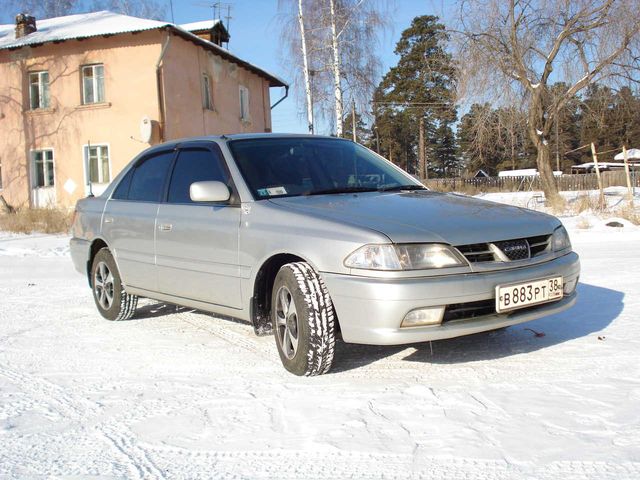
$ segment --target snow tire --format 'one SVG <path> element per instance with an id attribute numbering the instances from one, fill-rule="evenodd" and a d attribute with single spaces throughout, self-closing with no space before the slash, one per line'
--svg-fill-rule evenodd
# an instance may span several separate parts
<path id="1" fill-rule="evenodd" d="M 128 320 L 133 316 L 136 310 L 138 301 L 138 297 L 127 293 L 123 287 L 120 275 L 115 261 L 111 253 L 108 248 L 102 248 L 95 256 L 92 263 L 91 276 L 91 283 L 94 300 L 99 313 L 107 320 L 115 321 Z M 111 305 L 106 308 L 101 303 L 100 297 L 95 287 L 97 271 L 101 264 L 105 264 L 112 277 L 112 298 Z"/>
<path id="2" fill-rule="evenodd" d="M 327 373 L 331 367 L 334 355 L 335 343 L 335 316 L 333 304 L 322 278 L 316 273 L 310 265 L 304 262 L 285 264 L 280 269 L 275 279 L 272 293 L 271 310 L 271 316 L 274 328 L 274 333 L 279 354 L 284 367 L 290 372 L 299 376 L 314 376 Z M 282 312 L 279 312 L 278 294 L 283 291 L 290 293 L 290 300 L 297 312 L 297 325 L 296 329 L 297 348 L 293 357 L 283 345 L 282 328 L 278 326 L 278 316 L 282 317 Z"/>

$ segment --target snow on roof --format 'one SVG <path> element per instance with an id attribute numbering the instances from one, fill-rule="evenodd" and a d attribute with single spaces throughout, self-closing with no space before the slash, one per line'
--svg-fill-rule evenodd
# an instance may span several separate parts
<path id="1" fill-rule="evenodd" d="M 37 31 L 16 39 L 15 34 L 15 24 L 0 25 L 0 50 L 16 48 L 46 43 L 108 35 L 146 31 L 168 27 L 184 38 L 204 47 L 214 51 L 224 58 L 270 80 L 270 85 L 288 87 L 288 83 L 279 77 L 234 55 L 226 49 L 199 37 L 184 28 L 170 23 L 128 16 L 106 11 L 100 11 L 40 20 L 36 20 Z M 205 23 L 213 25 L 215 21 L 188 23 L 184 26 Z"/>
<path id="2" fill-rule="evenodd" d="M 510 170 L 497 172 L 499 177 L 516 177 L 535 176 L 539 176 L 539 173 L 537 169 L 533 168 L 534 169 L 530 169 Z M 552 174 L 557 177 L 562 175 L 562 171 L 553 171 Z"/>
<path id="3" fill-rule="evenodd" d="M 122 15 L 107 11 L 96 12 L 37 20 L 37 31 L 20 38 L 15 39 L 15 24 L 0 25 L 0 49 L 13 48 L 48 42 L 132 32 L 137 32 L 161 28 L 170 25 L 165 22 L 145 19 Z"/>
<path id="4" fill-rule="evenodd" d="M 627 150 L 627 157 L 629 160 L 636 159 L 640 159 L 640 149 L 632 148 Z M 622 152 L 614 156 L 615 161 L 616 160 L 624 160 L 624 156 Z"/>
<path id="5" fill-rule="evenodd" d="M 209 30 L 213 28 L 217 24 L 221 23 L 220 19 L 213 19 L 215 20 L 210 20 L 195 22 L 184 24 L 178 25 L 181 29 L 191 32 L 203 30 Z"/>
<path id="6" fill-rule="evenodd" d="M 534 176 L 538 175 L 537 169 L 519 169 L 521 170 L 516 170 L 500 171 L 498 174 L 499 177 L 503 177 L 526 176 Z"/>

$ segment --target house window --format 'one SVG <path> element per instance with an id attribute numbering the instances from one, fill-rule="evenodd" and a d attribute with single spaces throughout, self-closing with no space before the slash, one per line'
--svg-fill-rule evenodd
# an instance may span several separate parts
<path id="1" fill-rule="evenodd" d="M 240 106 L 240 119 L 244 121 L 249 121 L 249 91 L 246 87 L 241 85 L 239 88 Z"/>
<path id="2" fill-rule="evenodd" d="M 53 150 L 40 150 L 32 152 L 33 158 L 33 188 L 41 188 L 54 186 L 55 182 L 54 177 L 54 165 Z"/>
<path id="3" fill-rule="evenodd" d="M 108 184 L 110 181 L 110 173 L 109 150 L 108 145 L 93 145 L 91 146 L 85 146 L 84 151 L 85 162 L 86 182 L 88 184 Z"/>
<path id="4" fill-rule="evenodd" d="M 43 71 L 39 72 L 34 72 L 29 74 L 30 107 L 32 110 L 49 108 L 50 104 L 49 91 L 49 76 L 47 71 Z"/>
<path id="5" fill-rule="evenodd" d="M 101 103 L 105 101 L 104 86 L 104 66 L 100 64 L 98 65 L 82 66 L 82 77 L 83 99 L 83 103 L 86 104 Z"/>
<path id="6" fill-rule="evenodd" d="M 203 74 L 202 80 L 203 92 L 203 107 L 206 109 L 213 110 L 213 104 L 211 92 L 211 87 L 209 75 Z"/>

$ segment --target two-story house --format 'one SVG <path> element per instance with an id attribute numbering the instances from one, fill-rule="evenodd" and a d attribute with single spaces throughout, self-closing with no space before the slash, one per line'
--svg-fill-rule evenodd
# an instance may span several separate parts
<path id="1" fill-rule="evenodd" d="M 220 21 L 200 22 L 182 26 L 103 11 L 36 21 L 32 16 L 17 15 L 15 25 L 0 25 L 0 194 L 13 206 L 70 206 L 91 191 L 97 195 L 135 155 L 151 144 L 173 139 L 197 135 L 271 131 L 270 87 L 289 87 L 281 79 L 235 56 L 222 46 L 230 37 Z"/>

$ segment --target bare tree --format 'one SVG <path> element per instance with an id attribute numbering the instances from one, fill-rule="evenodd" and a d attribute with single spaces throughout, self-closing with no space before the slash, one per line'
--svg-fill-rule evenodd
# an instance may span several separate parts
<path id="1" fill-rule="evenodd" d="M 75 12 L 80 6 L 80 0 L 10 0 L 8 8 L 16 13 L 26 13 L 37 17 L 38 19 L 55 17 L 67 15 Z"/>
<path id="2" fill-rule="evenodd" d="M 549 138 L 559 112 L 576 94 L 594 82 L 610 82 L 620 78 L 634 81 L 638 79 L 640 23 L 637 18 L 638 0 L 462 0 L 460 11 L 460 42 L 457 50 L 463 77 L 461 96 L 487 98 L 487 94 L 497 94 L 497 100 L 506 102 L 518 96 L 525 99 L 527 116 L 527 134 L 537 150 L 537 166 L 540 173 L 542 187 L 549 201 L 559 205 L 563 203 L 553 178 L 550 160 Z M 549 88 L 551 83 L 560 81 L 567 85 L 563 92 L 550 95 Z"/>
<path id="3" fill-rule="evenodd" d="M 307 117 L 309 133 L 314 134 L 313 104 L 312 103 L 312 94 L 307 47 L 305 24 L 305 20 L 302 0 L 298 0 L 298 19 L 303 67 L 305 86 L 305 93 L 307 112 Z"/>
<path id="4" fill-rule="evenodd" d="M 166 2 L 157 0 L 94 0 L 91 4 L 91 10 L 107 10 L 126 15 L 159 20 L 163 19 L 166 13 Z"/>
<path id="5" fill-rule="evenodd" d="M 282 59 L 290 68 L 296 85 L 305 88 L 297 88 L 298 93 L 304 91 L 304 101 L 307 112 L 307 119 L 314 118 L 317 112 L 332 125 L 334 133 L 341 134 L 344 117 L 344 105 L 355 99 L 359 113 L 366 113 L 380 69 L 376 48 L 378 37 L 388 25 L 387 6 L 391 0 L 279 0 L 280 19 L 282 27 L 282 38 L 286 48 Z"/>

